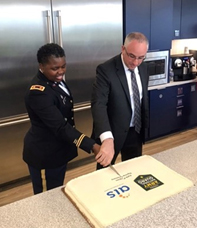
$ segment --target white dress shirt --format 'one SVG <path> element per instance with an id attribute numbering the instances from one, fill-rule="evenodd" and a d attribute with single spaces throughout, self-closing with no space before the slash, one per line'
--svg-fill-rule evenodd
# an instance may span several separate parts
<path id="1" fill-rule="evenodd" d="M 131 84 L 131 73 L 129 69 L 125 64 L 123 58 L 122 54 L 121 57 L 121 58 L 127 80 L 129 91 L 131 102 L 131 106 L 132 112 L 133 114 L 131 118 L 130 127 L 133 127 L 134 125 L 134 114 L 135 110 L 134 107 L 133 92 Z M 134 70 L 135 76 L 136 74 L 136 79 L 139 91 L 140 99 L 140 103 L 142 99 L 142 86 L 140 77 L 138 69 L 138 67 L 137 66 Z M 101 142 L 108 138 L 113 138 L 113 135 L 111 131 L 106 131 L 101 134 L 100 137 Z"/>
<path id="2" fill-rule="evenodd" d="M 124 68 L 126 76 L 129 89 L 130 97 L 131 101 L 131 105 L 132 113 L 133 114 L 131 118 L 130 127 L 133 127 L 134 125 L 134 114 L 135 110 L 134 105 L 134 100 L 132 86 L 131 75 L 131 71 L 129 69 L 124 63 L 123 58 L 122 61 Z M 139 91 L 140 99 L 140 103 L 142 99 L 142 86 L 140 77 L 138 69 L 138 68 L 137 66 L 134 70 Z"/>
<path id="3" fill-rule="evenodd" d="M 59 83 L 59 87 L 63 90 L 70 96 L 70 94 L 68 90 L 62 81 Z"/>

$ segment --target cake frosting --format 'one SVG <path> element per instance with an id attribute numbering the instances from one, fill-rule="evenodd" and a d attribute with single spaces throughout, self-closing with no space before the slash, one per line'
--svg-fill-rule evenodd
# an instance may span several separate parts
<path id="1" fill-rule="evenodd" d="M 99 228 L 106 227 L 116 222 L 140 211 L 164 199 L 180 192 L 194 185 L 190 180 L 177 173 L 152 157 L 144 154 L 143 156 L 113 165 L 121 175 L 121 177 L 119 176 L 109 167 L 84 175 L 69 181 L 63 189 L 67 196 L 84 216 L 91 225 L 93 227 Z"/>

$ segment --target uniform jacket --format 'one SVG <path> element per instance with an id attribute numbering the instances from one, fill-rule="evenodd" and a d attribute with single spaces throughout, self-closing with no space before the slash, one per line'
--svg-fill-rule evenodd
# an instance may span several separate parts
<path id="1" fill-rule="evenodd" d="M 63 165 L 77 156 L 77 146 L 90 153 L 95 141 L 87 137 L 76 129 L 74 125 L 73 100 L 71 92 L 68 88 L 70 96 L 65 92 L 56 84 L 54 82 L 50 81 L 39 71 L 32 81 L 25 95 L 25 104 L 31 122 L 31 126 L 24 139 L 23 160 L 29 165 L 36 168 L 55 168 Z"/>
<path id="2" fill-rule="evenodd" d="M 120 151 L 126 138 L 130 125 L 131 116 L 132 116 L 131 104 L 128 85 L 123 65 L 121 59 L 121 55 L 118 55 L 104 63 L 99 65 L 96 70 L 96 79 L 93 86 L 93 90 L 91 104 L 93 119 L 93 131 L 92 138 L 98 139 L 101 133 L 107 131 L 111 131 L 113 135 L 114 139 L 115 151 L 118 152 Z M 149 106 L 148 99 L 148 77 L 146 64 L 142 63 L 138 68 L 141 80 L 143 93 L 142 103 L 141 108 L 142 123 L 141 134 L 143 142 L 145 138 L 145 128 L 148 127 L 149 116 L 148 115 L 149 111 L 148 106 Z"/>

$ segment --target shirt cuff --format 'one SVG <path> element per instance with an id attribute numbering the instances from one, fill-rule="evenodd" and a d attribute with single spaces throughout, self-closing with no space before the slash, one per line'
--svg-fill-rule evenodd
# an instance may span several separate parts
<path id="1" fill-rule="evenodd" d="M 102 143 L 105 139 L 111 138 L 114 139 L 111 131 L 107 131 L 103 133 L 100 135 L 100 139 Z"/>

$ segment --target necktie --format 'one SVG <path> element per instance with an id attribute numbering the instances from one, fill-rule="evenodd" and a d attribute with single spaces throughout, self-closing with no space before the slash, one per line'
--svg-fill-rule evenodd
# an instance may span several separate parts
<path id="1" fill-rule="evenodd" d="M 135 129 L 137 133 L 140 133 L 141 125 L 141 108 L 140 99 L 139 90 L 138 88 L 135 74 L 133 70 L 131 70 L 131 76 L 132 86 L 134 102 L 134 109 L 135 107 L 134 114 L 134 121 Z"/>
<path id="2" fill-rule="evenodd" d="M 61 82 L 58 83 L 59 87 L 63 90 L 69 95 L 70 95 L 70 94 L 66 85 L 66 84 L 61 81 Z"/>

